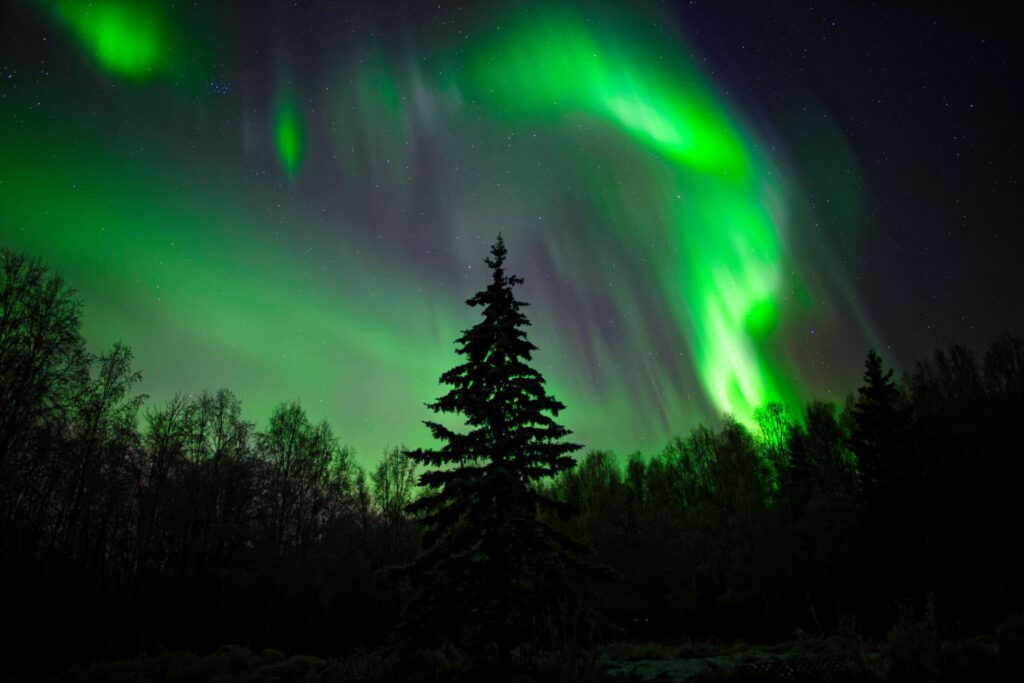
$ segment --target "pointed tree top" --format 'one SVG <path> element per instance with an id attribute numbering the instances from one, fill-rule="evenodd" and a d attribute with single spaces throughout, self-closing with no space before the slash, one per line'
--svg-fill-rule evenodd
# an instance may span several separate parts
<path id="1" fill-rule="evenodd" d="M 484 259 L 488 266 L 495 270 L 501 270 L 507 253 L 502 235 L 499 231 L 496 241 L 491 248 L 491 257 Z"/>
<path id="2" fill-rule="evenodd" d="M 872 348 L 870 348 L 865 363 L 865 368 L 864 377 L 866 381 L 875 383 L 887 381 L 893 374 L 893 369 L 884 370 L 884 362 L 880 355 Z"/>

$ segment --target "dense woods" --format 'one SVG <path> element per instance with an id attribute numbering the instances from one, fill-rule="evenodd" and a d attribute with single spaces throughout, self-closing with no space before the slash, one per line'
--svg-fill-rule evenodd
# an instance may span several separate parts
<path id="1" fill-rule="evenodd" d="M 154 404 L 138 393 L 140 376 L 125 345 L 93 354 L 79 334 L 81 306 L 70 286 L 37 261 L 3 250 L 0 269 L 0 596 L 7 633 L 0 656 L 15 669 L 48 669 L 94 657 L 124 657 L 162 646 L 208 652 L 229 643 L 325 656 L 389 646 L 409 598 L 408 582 L 390 568 L 410 565 L 421 548 L 421 517 L 438 512 L 420 490 L 422 465 L 443 460 L 394 448 L 365 471 L 327 423 L 312 423 L 299 403 L 282 403 L 263 426 L 246 420 L 241 400 L 226 389 Z M 617 454 L 592 449 L 580 455 L 574 468 L 553 450 L 549 478 L 535 477 L 528 496 L 553 501 L 536 518 L 611 570 L 598 577 L 582 573 L 565 589 L 601 623 L 587 638 L 661 640 L 742 638 L 767 642 L 792 638 L 797 631 L 825 634 L 847 630 L 882 639 L 898 624 L 927 620 L 931 628 L 950 637 L 988 631 L 1024 606 L 1018 536 L 1023 466 L 1019 418 L 1024 414 L 1024 338 L 1003 335 L 980 355 L 962 346 L 949 347 L 897 375 L 873 352 L 867 356 L 863 382 L 842 405 L 813 401 L 798 412 L 776 404 L 763 407 L 750 427 L 727 417 L 718 424 L 697 427 L 655 453 Z"/>

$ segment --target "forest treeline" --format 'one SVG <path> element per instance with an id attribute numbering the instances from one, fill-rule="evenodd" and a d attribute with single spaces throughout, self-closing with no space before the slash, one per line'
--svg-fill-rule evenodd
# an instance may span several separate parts
<path id="1" fill-rule="evenodd" d="M 324 655 L 386 644 L 408 596 L 382 569 L 411 562 L 420 548 L 420 527 L 408 507 L 419 496 L 416 462 L 400 449 L 389 450 L 375 467 L 362 469 L 326 422 L 313 423 L 297 402 L 281 403 L 264 426 L 246 420 L 239 398 L 224 390 L 147 404 L 128 348 L 119 344 L 97 355 L 87 349 L 80 334 L 81 304 L 65 281 L 34 259 L 5 250 L 0 257 L 0 592 L 5 630 L 3 661 L 40 666 L 99 656 L 124 656 L 160 646 L 209 651 L 227 643 Z M 620 634 L 649 639 L 692 637 L 783 639 L 803 631 L 884 633 L 905 612 L 927 610 L 952 635 L 988 629 L 1024 604 L 1018 534 L 1024 464 L 1020 421 L 1024 413 L 1024 338 L 1003 335 L 980 356 L 960 345 L 943 350 L 896 378 L 876 354 L 868 354 L 863 384 L 841 405 L 812 401 L 797 415 L 776 404 L 763 407 L 751 428 L 726 417 L 719 425 L 697 427 L 656 453 L 625 458 L 595 449 L 579 457 L 578 465 L 541 486 L 579 513 L 550 523 L 590 548 L 620 579 L 580 578 L 574 589 Z"/>

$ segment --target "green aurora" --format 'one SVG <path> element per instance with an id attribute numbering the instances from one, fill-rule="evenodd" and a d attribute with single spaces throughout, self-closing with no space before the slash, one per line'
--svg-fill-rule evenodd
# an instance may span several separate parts
<path id="1" fill-rule="evenodd" d="M 362 457 L 373 460 L 385 445 L 420 442 L 426 402 L 437 393 L 436 377 L 454 361 L 451 341 L 473 318 L 461 301 L 482 284 L 481 258 L 499 229 L 509 242 L 511 267 L 525 276 L 538 360 L 580 441 L 594 447 L 652 450 L 699 420 L 729 412 L 746 422 L 767 401 L 791 403 L 848 383 L 792 361 L 793 340 L 809 325 L 860 341 L 871 336 L 859 310 L 842 322 L 838 310 L 853 309 L 849 285 L 803 228 L 811 215 L 787 162 L 702 71 L 682 37 L 656 12 L 626 12 L 593 3 L 529 5 L 471 16 L 459 27 L 415 27 L 404 41 L 369 40 L 328 48 L 316 57 L 329 67 L 298 80 L 273 77 L 268 85 L 236 78 L 227 97 L 203 85 L 231 68 L 242 40 L 200 41 L 181 28 L 189 21 L 158 2 L 61 1 L 39 4 L 33 16 L 40 27 L 54 27 L 69 65 L 67 91 L 40 86 L 6 89 L 0 108 L 9 124 L 0 133 L 0 226 L 4 246 L 30 251 L 64 273 L 84 296 L 87 340 L 98 348 L 122 339 L 135 350 L 146 393 L 161 401 L 176 392 L 228 386 L 244 399 L 251 418 L 262 421 L 280 400 L 299 398 L 315 417 L 326 417 Z M 302 73 L 288 51 L 270 52 L 267 74 Z M 74 102 L 102 84 L 109 87 L 96 115 L 84 116 Z M 856 197 L 836 197 L 846 207 L 857 206 Z"/>
<path id="2" fill-rule="evenodd" d="M 715 99 L 702 78 L 681 56 L 651 53 L 642 37 L 624 41 L 618 31 L 595 32 L 572 11 L 529 16 L 507 28 L 499 40 L 487 43 L 472 63 L 473 82 L 483 97 L 492 96 L 494 111 L 527 118 L 548 113 L 581 112 L 609 123 L 666 162 L 666 172 L 653 198 L 666 209 L 666 218 L 627 236 L 634 252 L 643 252 L 666 297 L 675 325 L 688 330 L 691 349 L 703 388 L 718 410 L 748 419 L 756 408 L 770 401 L 789 402 L 798 394 L 783 378 L 792 368 L 781 367 L 759 348 L 777 324 L 783 281 L 784 192 L 769 161 L 760 157 L 740 126 Z M 647 250 L 649 240 L 658 248 Z"/>
<path id="3" fill-rule="evenodd" d="M 124 78 L 141 80 L 163 73 L 167 68 L 170 49 L 165 18 L 155 4 L 146 2 L 104 1 L 92 3 L 75 0 L 57 0 L 53 5 L 55 16 L 73 32 L 85 48 L 89 50 L 100 67 Z"/>
<path id="4" fill-rule="evenodd" d="M 304 150 L 304 137 L 301 116 L 293 99 L 288 92 L 284 91 L 280 95 L 275 114 L 275 137 L 276 147 L 282 166 L 289 178 L 295 178 L 301 163 Z"/>

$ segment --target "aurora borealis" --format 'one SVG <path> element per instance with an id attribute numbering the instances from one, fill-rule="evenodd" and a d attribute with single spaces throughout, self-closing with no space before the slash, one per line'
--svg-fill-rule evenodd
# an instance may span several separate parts
<path id="1" fill-rule="evenodd" d="M 395 4 L 265 3 L 200 8 L 140 0 L 40 1 L 7 11 L 3 34 L 23 57 L 5 56 L 0 143 L 0 238 L 5 246 L 37 254 L 78 287 L 85 302 L 86 337 L 96 349 L 120 339 L 132 347 L 152 399 L 226 385 L 242 397 L 251 418 L 262 421 L 278 401 L 296 398 L 369 459 L 387 445 L 417 443 L 438 375 L 454 361 L 452 339 L 474 320 L 462 301 L 483 284 L 482 258 L 499 230 L 509 243 L 511 268 L 525 277 L 539 367 L 568 409 L 564 420 L 585 445 L 619 450 L 654 449 L 694 423 L 730 412 L 745 421 L 766 401 L 794 403 L 850 386 L 868 344 L 886 347 L 895 330 L 872 321 L 899 316 L 865 304 L 857 256 L 874 234 L 860 155 L 822 105 L 809 94 L 785 121 L 770 115 L 693 41 L 687 18 L 659 6 L 588 2 L 487 4 L 411 10 Z"/>
<path id="2" fill-rule="evenodd" d="M 84 48 L 88 50 L 98 66 L 124 78 L 145 79 L 162 73 L 167 63 L 166 25 L 155 5 L 144 3 L 110 2 L 93 4 L 71 0 L 59 0 L 52 5 L 55 17 L 73 32 Z"/>

